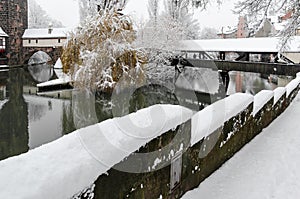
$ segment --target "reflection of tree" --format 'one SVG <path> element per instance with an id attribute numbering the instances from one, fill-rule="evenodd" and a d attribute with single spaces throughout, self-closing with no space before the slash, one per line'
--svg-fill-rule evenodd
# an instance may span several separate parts
<path id="1" fill-rule="evenodd" d="M 69 103 L 65 103 L 64 101 L 63 106 L 62 125 L 63 135 L 70 133 L 76 130 L 76 128 L 73 119 L 73 114 L 72 105 Z"/>
<path id="2" fill-rule="evenodd" d="M 243 75 L 244 79 L 243 83 L 245 86 L 245 91 L 254 95 L 261 91 L 262 90 L 267 89 L 265 90 L 269 90 L 271 89 L 271 85 L 268 82 L 268 81 L 260 77 L 260 74 L 254 73 L 244 73 Z"/>
<path id="3" fill-rule="evenodd" d="M 45 115 L 47 110 L 47 106 L 46 106 L 42 104 L 33 104 L 32 102 L 30 103 L 29 104 L 29 120 L 32 121 L 37 121 L 41 119 L 43 115 L 44 116 Z"/>
<path id="4" fill-rule="evenodd" d="M 9 100 L 3 107 L 0 112 L 0 160 L 6 159 L 6 158 L 26 152 L 29 150 L 28 145 L 29 136 L 28 135 L 28 117 L 27 119 L 28 112 L 28 108 L 26 103 L 23 97 L 23 71 L 19 70 L 11 70 L 9 76 L 8 86 L 7 87 Z"/>

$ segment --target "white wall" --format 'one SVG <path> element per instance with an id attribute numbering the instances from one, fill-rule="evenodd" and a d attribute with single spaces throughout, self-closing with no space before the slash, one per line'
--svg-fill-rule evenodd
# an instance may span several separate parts
<path id="1" fill-rule="evenodd" d="M 23 46 L 26 47 L 58 47 L 63 46 L 67 39 L 65 38 L 60 38 L 60 43 L 58 42 L 59 38 L 51 38 L 47 39 L 30 39 L 30 43 L 29 44 L 29 39 L 23 39 Z"/>

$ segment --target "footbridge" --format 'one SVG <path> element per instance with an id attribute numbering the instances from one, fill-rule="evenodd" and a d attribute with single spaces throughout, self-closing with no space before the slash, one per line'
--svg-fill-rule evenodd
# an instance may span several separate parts
<path id="1" fill-rule="evenodd" d="M 182 41 L 178 50 L 181 51 L 184 59 L 179 62 L 184 66 L 208 68 L 225 71 L 238 71 L 253 72 L 265 74 L 287 75 L 294 76 L 300 71 L 300 36 L 293 36 L 283 49 L 281 45 L 282 41 L 280 37 L 264 38 L 255 38 L 233 39 L 223 39 L 201 40 L 188 40 Z"/>

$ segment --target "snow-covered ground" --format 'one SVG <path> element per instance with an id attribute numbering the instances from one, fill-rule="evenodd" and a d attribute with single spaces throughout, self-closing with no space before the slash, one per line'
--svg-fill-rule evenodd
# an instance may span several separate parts
<path id="1" fill-rule="evenodd" d="M 280 116 L 268 127 L 259 135 L 232 158 L 228 161 L 218 170 L 207 179 L 201 183 L 199 187 L 185 194 L 182 199 L 197 199 L 201 198 L 208 199 L 261 199 L 293 199 L 300 198 L 300 172 L 299 168 L 300 162 L 300 128 L 299 124 L 300 118 L 300 93 L 284 113 Z"/>

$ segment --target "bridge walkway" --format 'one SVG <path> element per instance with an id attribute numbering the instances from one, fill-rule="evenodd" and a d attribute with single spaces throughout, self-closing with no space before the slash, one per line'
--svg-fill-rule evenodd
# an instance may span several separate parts
<path id="1" fill-rule="evenodd" d="M 300 133 L 299 129 L 300 109 L 300 93 L 283 114 L 279 117 L 259 135 L 219 169 L 211 176 L 207 179 L 196 189 L 189 192 L 182 197 L 184 199 L 195 199 L 202 198 L 217 199 L 221 198 L 226 199 L 236 199 L 241 198 L 245 199 L 262 198 L 266 199 L 299 198 L 300 194 L 300 172 L 299 168 L 300 162 Z"/>

